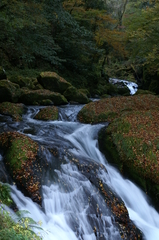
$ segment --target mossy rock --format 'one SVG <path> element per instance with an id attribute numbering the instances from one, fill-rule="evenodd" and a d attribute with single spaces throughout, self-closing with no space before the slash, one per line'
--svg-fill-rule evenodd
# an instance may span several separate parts
<path id="1" fill-rule="evenodd" d="M 25 111 L 25 106 L 22 104 L 18 104 L 17 102 L 17 104 L 9 102 L 2 102 L 4 103 L 0 103 L 0 113 L 2 114 L 11 116 L 14 121 L 21 121 L 22 119 L 22 115 Z"/>
<path id="2" fill-rule="evenodd" d="M 57 105 L 67 104 L 68 103 L 65 97 L 59 93 L 52 92 L 48 90 L 43 89 L 37 90 L 22 89 L 21 95 L 19 101 L 27 105 L 40 105 L 44 103 L 44 100 L 50 100 L 49 104 L 49 106 L 52 101 L 55 105 Z"/>
<path id="3" fill-rule="evenodd" d="M 108 108 L 107 111 L 104 107 L 105 103 L 103 106 L 101 101 L 103 101 L 106 99 L 102 99 L 102 100 L 94 102 L 92 102 L 84 106 L 79 112 L 77 116 L 77 117 L 80 122 L 88 123 L 92 123 L 107 122 L 111 120 L 109 119 L 113 119 L 118 116 L 117 112 L 114 111 Z"/>
<path id="4" fill-rule="evenodd" d="M 121 172 L 123 168 L 123 164 L 121 160 L 118 152 L 115 147 L 114 143 L 111 141 L 111 137 L 110 132 L 106 129 L 109 127 L 104 127 L 99 131 L 98 136 L 98 138 L 99 148 L 102 153 L 104 153 L 105 156 L 109 163 L 110 163 L 115 167 L 117 167 Z"/>
<path id="5" fill-rule="evenodd" d="M 72 85 L 63 78 L 61 77 L 56 73 L 54 72 L 41 72 L 37 79 L 38 79 L 38 81 L 43 87 L 43 88 L 47 89 L 51 91 L 58 92 L 62 94 L 63 94 L 66 89 Z"/>
<path id="6" fill-rule="evenodd" d="M 40 110 L 35 116 L 34 119 L 48 121 L 46 120 L 51 120 L 53 121 L 58 119 L 58 108 L 54 106 L 50 106 L 52 107 L 48 107 L 41 109 Z"/>
<path id="7" fill-rule="evenodd" d="M 159 109 L 158 102 L 156 102 L 157 105 L 154 104 L 154 109 L 143 111 L 138 111 L 128 112 L 116 119 L 109 125 L 107 129 L 99 134 L 99 146 L 100 150 L 104 153 L 109 161 L 117 166 L 124 176 L 132 180 L 142 188 L 152 199 L 153 203 L 158 210 L 159 202 L 159 161 L 159 142 L 158 138 L 159 134 L 158 127 L 156 124 L 159 118 Z M 147 102 L 144 104 L 148 104 Z"/>
<path id="8" fill-rule="evenodd" d="M 48 165 L 44 158 L 41 158 L 42 152 L 42 148 L 34 141 L 30 138 L 24 135 L 17 132 L 7 132 L 0 134 L 0 147 L 4 157 L 4 163 L 8 172 L 13 180 L 17 185 L 20 190 L 27 196 L 31 197 L 33 201 L 37 202 L 37 203 L 41 204 L 41 191 L 42 177 Z"/>
<path id="9" fill-rule="evenodd" d="M 79 89 L 79 91 L 86 95 L 88 98 L 91 97 L 90 93 L 88 89 Z"/>
<path id="10" fill-rule="evenodd" d="M 19 85 L 21 87 L 19 88 L 26 87 L 30 89 L 34 89 L 35 87 L 34 83 L 36 82 L 36 78 L 33 78 L 21 76 L 11 76 L 9 79 L 10 81 Z"/>
<path id="11" fill-rule="evenodd" d="M 53 105 L 53 102 L 49 99 L 45 99 L 41 101 L 41 105 L 44 106 Z"/>
<path id="12" fill-rule="evenodd" d="M 107 94 L 105 94 L 101 96 L 102 100 L 104 98 L 110 98 L 111 96 Z"/>
<path id="13" fill-rule="evenodd" d="M 18 99 L 20 95 L 20 92 L 19 85 L 18 85 L 7 80 L 1 80 L 0 83 L 0 102 L 10 101 L 11 102 L 18 102 Z"/>
<path id="14" fill-rule="evenodd" d="M 7 75 L 6 75 L 5 71 L 1 65 L 0 67 L 0 80 L 2 80 L 7 79 Z"/>
<path id="15" fill-rule="evenodd" d="M 64 93 L 64 95 L 68 101 L 72 101 L 77 102 L 82 104 L 86 104 L 86 103 L 90 102 L 90 101 L 86 95 L 79 90 L 72 86 L 68 88 L 67 89 Z"/>
<path id="16" fill-rule="evenodd" d="M 113 96 L 118 94 L 118 87 L 110 83 L 106 83 L 108 84 L 99 84 L 98 87 L 97 92 L 100 96 L 106 94 Z"/>
<path id="17" fill-rule="evenodd" d="M 118 93 L 119 95 L 128 96 L 130 95 L 130 89 L 129 91 L 128 87 L 124 86 L 125 87 L 118 87 Z"/>
<path id="18" fill-rule="evenodd" d="M 80 122 L 89 123 L 97 123 L 107 121 L 105 122 L 110 122 L 119 117 L 123 115 L 127 114 L 127 112 L 138 111 L 144 111 L 154 109 L 159 109 L 159 99 L 158 97 L 153 95 L 147 94 L 148 95 L 143 95 L 123 96 L 118 96 L 99 100 L 99 101 L 89 103 L 82 108 L 79 112 L 77 117 Z"/>

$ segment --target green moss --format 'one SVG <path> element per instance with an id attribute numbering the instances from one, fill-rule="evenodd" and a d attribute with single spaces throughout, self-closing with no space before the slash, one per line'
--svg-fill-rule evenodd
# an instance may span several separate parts
<path id="1" fill-rule="evenodd" d="M 35 90 L 23 89 L 19 100 L 20 101 L 27 105 L 41 105 L 42 102 L 42 105 L 44 100 L 49 100 L 55 104 L 56 105 L 66 104 L 68 103 L 65 97 L 59 93 L 52 92 L 48 90 L 43 89 L 39 90 Z M 50 105 L 50 102 L 49 103 Z"/>
<path id="2" fill-rule="evenodd" d="M 0 103 L 0 113 L 2 114 L 9 115 L 11 116 L 13 120 L 17 121 L 21 121 L 22 119 L 22 115 L 24 112 L 24 108 L 23 104 L 16 104 L 8 102 L 2 102 L 4 103 Z"/>
<path id="3" fill-rule="evenodd" d="M 7 80 L 1 80 L 0 83 L 0 102 L 9 101 L 14 102 L 18 102 L 18 99 L 20 94 L 19 85 L 18 85 Z"/>
<path id="4" fill-rule="evenodd" d="M 54 72 L 41 72 L 39 76 L 38 75 L 38 80 L 41 85 L 46 89 L 63 94 L 63 93 L 67 88 L 71 86 L 72 85 L 63 78 L 56 73 Z"/>
<path id="5" fill-rule="evenodd" d="M 90 102 L 90 101 L 86 95 L 84 93 L 72 86 L 68 88 L 67 89 L 64 93 L 64 95 L 68 101 L 73 101 L 84 104 Z"/>
<path id="6" fill-rule="evenodd" d="M 5 158 L 5 162 L 9 169 L 12 173 L 14 176 L 14 171 L 21 169 L 22 165 L 29 157 L 33 158 L 36 156 L 38 147 L 38 144 L 29 138 L 24 135 L 20 134 L 16 132 L 9 132 L 5 133 L 2 133 L 0 136 L 0 145 L 4 152 L 5 151 L 6 153 Z"/>
<path id="7" fill-rule="evenodd" d="M 58 118 L 58 108 L 54 106 L 50 106 L 52 107 L 49 107 L 41 109 L 40 110 L 34 118 L 40 120 L 46 120 L 44 121 L 51 120 L 57 120 Z"/>
<path id="8" fill-rule="evenodd" d="M 10 81 L 17 84 L 22 88 L 22 87 L 26 87 L 30 89 L 33 89 L 35 87 L 34 84 L 34 83 L 36 79 L 34 78 L 21 76 L 15 75 L 16 76 L 11 76 L 9 79 Z"/>
<path id="9" fill-rule="evenodd" d="M 98 137 L 99 147 L 101 151 L 105 154 L 107 160 L 121 171 L 122 171 L 123 165 L 123 164 L 113 142 L 112 141 L 111 136 L 107 130 L 107 127 L 103 127 L 99 132 Z"/>
<path id="10" fill-rule="evenodd" d="M 90 93 L 88 89 L 79 89 L 79 91 L 86 95 L 88 97 L 90 97 Z"/>
<path id="11" fill-rule="evenodd" d="M 15 138 L 12 142 L 11 146 L 10 147 L 8 152 L 7 150 L 6 159 L 8 165 L 9 163 L 10 168 L 12 171 L 16 170 L 21 169 L 21 167 L 24 161 L 27 161 L 28 157 L 28 151 L 32 151 L 31 152 L 33 155 L 37 153 L 37 144 L 29 139 L 25 138 L 17 139 Z"/>
<path id="12" fill-rule="evenodd" d="M 93 104 L 91 104 L 90 106 L 89 104 L 89 109 L 88 109 L 86 104 L 78 114 L 77 117 L 79 121 L 86 123 L 94 123 L 95 121 L 94 122 L 95 114 L 95 109 Z"/>

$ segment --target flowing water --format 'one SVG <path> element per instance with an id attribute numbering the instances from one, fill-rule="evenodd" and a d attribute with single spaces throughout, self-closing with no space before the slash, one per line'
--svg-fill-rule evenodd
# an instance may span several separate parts
<path id="1" fill-rule="evenodd" d="M 129 88 L 130 92 L 131 95 L 135 94 L 138 88 L 138 85 L 136 83 L 125 80 L 118 79 L 114 78 L 110 78 L 109 81 L 109 82 L 114 84 L 118 83 L 122 83 Z"/>
<path id="2" fill-rule="evenodd" d="M 106 124 L 89 125 L 79 123 L 76 119 L 76 115 L 82 107 L 81 105 L 70 105 L 59 107 L 59 121 L 48 121 L 46 122 L 32 119 L 41 107 L 28 107 L 28 111 L 23 117 L 22 123 L 14 123 L 9 119 L 4 119 L 8 123 L 4 123 L 1 119 L 1 126 L 3 130 L 10 129 L 18 131 L 27 135 L 33 139 L 46 146 L 61 146 L 64 150 L 64 161 L 60 164 L 55 164 L 54 169 L 51 169 L 43 186 L 43 199 L 42 208 L 40 207 L 30 199 L 26 197 L 17 189 L 15 185 L 11 186 L 12 190 L 12 196 L 17 205 L 20 210 L 26 210 L 30 212 L 29 216 L 36 221 L 41 221 L 43 230 L 40 233 L 44 240 L 94 240 L 98 239 L 105 240 L 117 240 L 121 239 L 118 229 L 113 225 L 114 221 L 105 202 L 95 186 L 78 170 L 77 166 L 69 161 L 69 155 L 82 157 L 91 163 L 93 161 L 102 164 L 107 168 L 107 173 L 103 168 L 99 174 L 99 178 L 110 186 L 123 200 L 129 212 L 130 217 L 138 228 L 142 231 L 146 240 L 159 240 L 159 215 L 149 203 L 146 195 L 130 181 L 122 178 L 118 171 L 107 163 L 107 161 L 98 148 L 98 143 L 97 139 L 98 131 Z M 53 161 L 52 156 L 49 151 L 45 151 L 46 157 L 49 163 Z M 95 225 L 99 231 L 94 232 Z M 2 156 L 0 156 L 0 160 L 2 163 Z M 36 233 L 40 231 L 35 228 Z"/>

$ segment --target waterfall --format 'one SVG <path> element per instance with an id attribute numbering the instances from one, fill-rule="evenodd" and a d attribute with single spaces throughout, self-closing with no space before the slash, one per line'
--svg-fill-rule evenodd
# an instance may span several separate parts
<path id="1" fill-rule="evenodd" d="M 76 121 L 76 114 L 73 114 L 73 111 L 78 112 L 80 107 L 67 106 L 60 109 L 61 116 L 60 121 L 49 121 L 45 122 L 32 119 L 38 109 L 33 107 L 28 109 L 28 115 L 26 114 L 23 119 L 23 124 L 19 124 L 17 130 L 27 135 L 33 139 L 43 144 L 60 144 L 66 148 L 65 162 L 55 169 L 51 169 L 45 184 L 42 186 L 43 198 L 42 208 L 33 202 L 30 198 L 26 197 L 17 189 L 15 185 L 11 186 L 12 192 L 12 197 L 16 204 L 19 210 L 26 210 L 30 212 L 29 217 L 33 218 L 36 222 L 41 221 L 43 230 L 34 229 L 35 232 L 39 232 L 44 240 L 94 240 L 98 239 L 113 240 L 117 240 L 121 239 L 120 234 L 117 228 L 114 224 L 114 220 L 103 198 L 99 193 L 97 188 L 79 171 L 77 166 L 69 161 L 69 155 L 82 157 L 91 163 L 93 161 L 104 165 L 108 172 L 103 169 L 99 174 L 99 178 L 110 186 L 124 201 L 129 213 L 130 217 L 138 228 L 142 231 L 146 240 L 159 240 L 159 215 L 154 208 L 150 205 L 146 195 L 134 184 L 130 180 L 124 179 L 116 169 L 109 165 L 103 154 L 99 151 L 97 138 L 98 132 L 105 124 L 92 125 L 88 124 L 82 124 Z M 48 162 L 52 162 L 52 156 L 46 151 Z M 97 229 L 100 231 L 95 231 L 95 225 Z M 55 178 L 51 176 L 56 175 Z"/>
<path id="2" fill-rule="evenodd" d="M 130 92 L 131 95 L 135 94 L 138 88 L 138 85 L 136 83 L 125 80 L 118 79 L 114 78 L 110 78 L 109 81 L 111 83 L 115 84 L 119 82 L 120 83 L 122 83 L 129 88 Z"/>

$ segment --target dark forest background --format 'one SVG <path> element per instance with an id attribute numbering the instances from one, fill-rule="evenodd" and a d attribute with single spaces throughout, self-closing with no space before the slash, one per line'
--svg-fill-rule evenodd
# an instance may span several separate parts
<path id="1" fill-rule="evenodd" d="M 95 88 L 111 77 L 119 78 L 137 82 L 141 88 L 149 90 L 159 94 L 159 0 L 148 1 L 144 0 L 92 0 L 50 0 L 18 1 L 0 0 L 0 65 L 10 74 L 14 72 L 19 72 L 19 74 L 33 75 L 40 71 L 55 71 L 64 77 L 78 87 L 90 87 Z"/>

